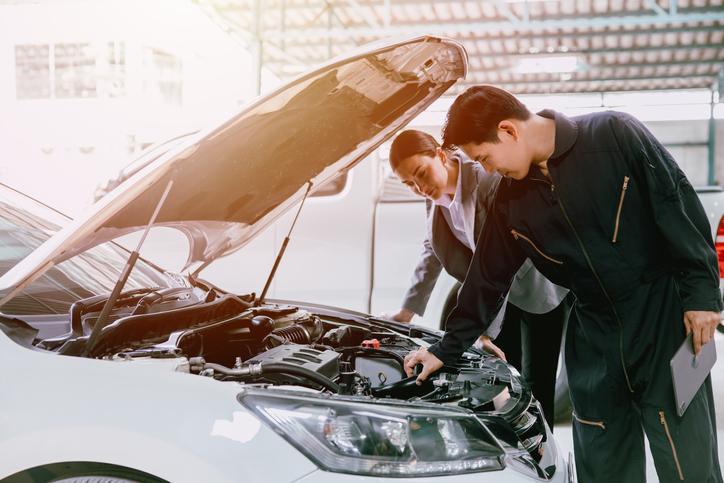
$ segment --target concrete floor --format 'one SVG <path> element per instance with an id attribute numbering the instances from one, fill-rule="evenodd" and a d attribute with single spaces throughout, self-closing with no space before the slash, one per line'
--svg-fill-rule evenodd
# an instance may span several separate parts
<path id="1" fill-rule="evenodd" d="M 716 406 L 717 430 L 719 445 L 719 455 L 720 463 L 724 463 L 724 360 L 724 334 L 716 332 L 715 342 L 717 347 L 718 360 L 712 372 L 712 381 Z M 570 423 L 555 426 L 555 436 L 564 455 L 568 455 L 569 452 L 573 453 L 572 431 Z M 648 442 L 646 446 L 647 454 L 647 483 L 654 483 L 659 481 L 656 474 L 652 458 L 648 450 Z"/>

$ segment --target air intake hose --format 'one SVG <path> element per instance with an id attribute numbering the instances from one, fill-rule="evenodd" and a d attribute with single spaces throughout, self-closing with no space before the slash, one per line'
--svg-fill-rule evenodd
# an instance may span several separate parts
<path id="1" fill-rule="evenodd" d="M 273 330 L 269 335 L 264 338 L 265 348 L 270 349 L 286 343 L 307 344 L 312 344 L 319 340 L 324 330 L 323 322 L 318 317 L 314 316 L 301 322 L 286 327 Z"/>
<path id="2" fill-rule="evenodd" d="M 225 376 L 236 377 L 243 379 L 245 378 L 271 374 L 286 374 L 302 378 L 308 380 L 336 393 L 340 393 L 340 387 L 335 382 L 323 375 L 303 367 L 281 362 L 274 362 L 272 363 L 259 363 L 246 365 L 236 369 L 232 369 L 219 364 L 211 363 L 203 363 L 203 369 L 211 369 Z"/>

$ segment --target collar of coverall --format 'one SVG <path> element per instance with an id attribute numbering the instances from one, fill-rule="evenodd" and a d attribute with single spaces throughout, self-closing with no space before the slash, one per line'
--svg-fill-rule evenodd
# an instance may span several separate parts
<path id="1" fill-rule="evenodd" d="M 569 151 L 576 142 L 578 133 L 578 127 L 575 121 L 560 113 L 549 109 L 546 109 L 536 113 L 540 116 L 554 120 L 556 129 L 555 134 L 555 146 L 554 151 L 549 160 L 556 161 Z"/>

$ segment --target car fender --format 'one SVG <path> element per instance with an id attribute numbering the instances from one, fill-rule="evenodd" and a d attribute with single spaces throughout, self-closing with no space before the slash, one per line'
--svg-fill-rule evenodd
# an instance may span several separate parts
<path id="1" fill-rule="evenodd" d="M 243 407 L 236 399 L 241 385 L 169 370 L 167 364 L 108 361 L 58 355 L 21 347 L 0 331 L 0 363 L 5 369 L 0 377 L 0 429 L 0 478 L 43 464 L 71 461 L 87 461 L 111 463 L 146 472 L 169 481 L 292 481 L 314 470 L 316 466 Z"/>

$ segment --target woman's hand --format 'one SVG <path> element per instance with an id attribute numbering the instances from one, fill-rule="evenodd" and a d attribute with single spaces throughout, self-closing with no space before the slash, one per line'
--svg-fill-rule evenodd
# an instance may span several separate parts
<path id="1" fill-rule="evenodd" d="M 406 323 L 410 323 L 415 314 L 415 313 L 405 308 L 401 308 L 398 312 L 390 316 L 386 316 L 386 318 L 399 322 Z"/>
<path id="2" fill-rule="evenodd" d="M 507 361 L 505 354 L 500 348 L 495 345 L 489 337 L 485 335 L 481 335 L 478 340 L 476 345 L 480 345 L 484 351 L 496 356 L 504 361 L 508 362 Z"/>

